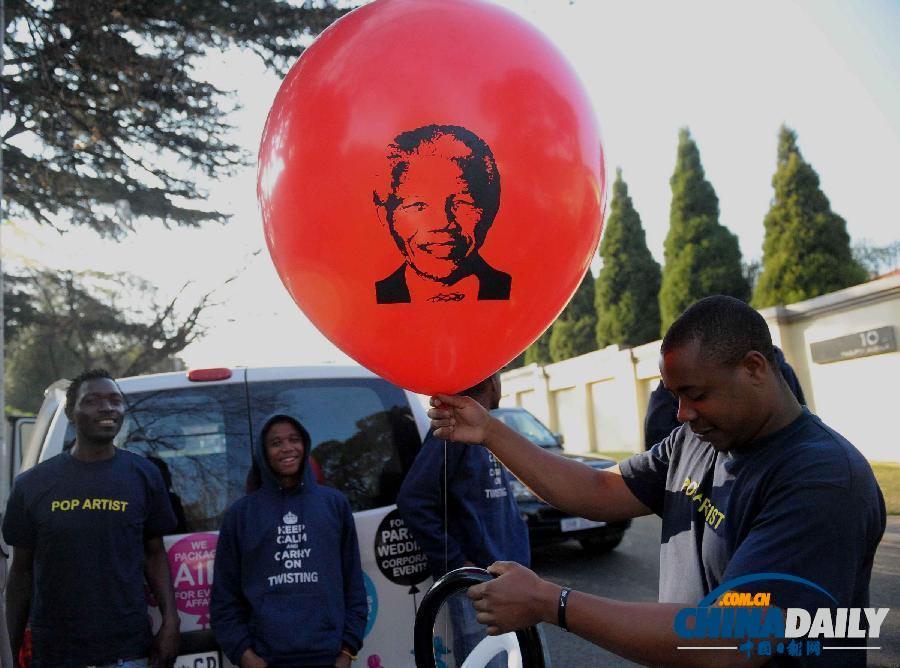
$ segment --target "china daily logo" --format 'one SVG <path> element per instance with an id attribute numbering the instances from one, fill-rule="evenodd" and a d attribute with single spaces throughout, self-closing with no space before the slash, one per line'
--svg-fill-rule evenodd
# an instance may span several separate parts
<path id="1" fill-rule="evenodd" d="M 674 630 L 679 637 L 688 640 L 722 639 L 724 643 L 704 646 L 679 645 L 678 649 L 691 650 L 732 649 L 742 651 L 749 656 L 820 656 L 827 650 L 878 650 L 882 647 L 858 639 L 878 639 L 881 627 L 890 608 L 818 608 L 814 613 L 802 608 L 771 608 L 771 594 L 762 587 L 754 593 L 732 591 L 753 582 L 790 581 L 816 590 L 836 605 L 836 599 L 819 585 L 799 577 L 778 573 L 761 573 L 737 578 L 722 584 L 701 600 L 696 607 L 680 609 L 674 621 Z M 845 639 L 857 639 L 855 644 L 845 643 Z M 725 644 L 728 640 L 739 643 L 735 645 Z"/>

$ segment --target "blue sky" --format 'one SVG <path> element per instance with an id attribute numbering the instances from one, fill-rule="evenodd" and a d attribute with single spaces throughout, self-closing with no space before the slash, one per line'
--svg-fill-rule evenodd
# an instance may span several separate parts
<path id="1" fill-rule="evenodd" d="M 817 171 L 834 210 L 846 219 L 851 237 L 885 244 L 900 238 L 900 18 L 900 3 L 892 0 L 820 1 L 764 0 L 752 3 L 559 0 L 504 0 L 505 4 L 546 32 L 572 62 L 591 96 L 603 134 L 610 175 L 620 166 L 646 230 L 649 249 L 661 261 L 668 220 L 671 176 L 679 127 L 689 127 L 699 147 L 705 170 L 720 199 L 721 222 L 738 235 L 745 260 L 761 257 L 764 216 L 769 206 L 778 127 L 785 122 L 798 132 L 800 149 Z M 184 354 L 191 365 L 300 363 L 346 359 L 314 330 L 291 302 L 273 270 L 264 246 L 255 199 L 255 167 L 209 186 L 211 206 L 235 214 L 230 225 L 170 231 L 151 221 L 129 240 L 118 245 L 100 242 L 90 232 L 75 230 L 64 243 L 56 234 L 24 224 L 4 231 L 4 255 L 9 259 L 62 268 L 132 271 L 159 285 L 165 295 L 172 293 L 184 282 L 193 281 L 188 297 L 214 287 L 242 268 L 241 277 L 218 294 L 222 305 L 209 314 L 210 334 Z M 208 58 L 197 70 L 222 87 L 234 89 L 244 108 L 235 116 L 236 138 L 255 154 L 264 119 L 280 82 L 247 53 L 233 52 Z"/>

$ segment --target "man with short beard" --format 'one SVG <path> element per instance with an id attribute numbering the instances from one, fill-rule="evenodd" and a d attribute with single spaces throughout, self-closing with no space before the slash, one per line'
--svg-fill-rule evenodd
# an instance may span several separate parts
<path id="1" fill-rule="evenodd" d="M 32 668 L 81 668 L 85 666 L 131 668 L 171 664 L 178 654 L 179 624 L 163 537 L 177 526 L 160 470 L 141 456 L 115 447 L 113 440 L 121 428 L 125 413 L 125 400 L 108 372 L 99 369 L 87 371 L 73 379 L 66 393 L 65 413 L 77 432 L 73 447 L 21 474 L 14 483 L 3 524 L 4 538 L 15 547 L 7 592 L 7 623 L 14 656 L 18 656 L 29 619 L 32 633 Z M 159 605 L 163 623 L 154 640 L 151 631 L 144 589 L 145 576 Z"/>
<path id="2" fill-rule="evenodd" d="M 670 327 L 661 343 L 660 370 L 664 386 L 677 399 L 680 426 L 653 447 L 602 471 L 545 451 L 501 423 L 470 398 L 442 395 L 432 398 L 432 426 L 435 437 L 484 445 L 539 497 L 563 511 L 598 521 L 617 521 L 655 513 L 661 517 L 659 603 L 629 603 L 596 596 L 543 580 L 525 567 L 502 561 L 487 568 L 498 578 L 467 590 L 481 621 L 492 635 L 550 621 L 630 660 L 649 665 L 766 665 L 865 666 L 865 640 L 855 637 L 821 641 L 821 656 L 773 655 L 769 636 L 752 658 L 736 648 L 748 635 L 722 642 L 717 625 L 691 629 L 688 643 L 675 624 L 684 608 L 706 607 L 726 589 L 747 594 L 768 593 L 772 610 L 797 609 L 811 613 L 869 607 L 869 586 L 875 552 L 885 529 L 885 503 L 869 463 L 855 447 L 799 403 L 778 368 L 768 326 L 761 315 L 740 300 L 714 295 L 691 305 Z"/>

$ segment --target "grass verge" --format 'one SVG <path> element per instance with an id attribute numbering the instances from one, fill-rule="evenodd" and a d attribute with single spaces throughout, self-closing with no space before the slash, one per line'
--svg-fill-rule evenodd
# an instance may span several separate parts
<path id="1" fill-rule="evenodd" d="M 900 464 L 891 462 L 870 462 L 876 477 L 883 493 L 888 514 L 900 515 Z"/>
<path id="2" fill-rule="evenodd" d="M 589 454 L 613 460 L 619 462 L 628 458 L 635 454 L 635 452 L 625 451 L 599 451 L 594 453 L 589 453 Z"/>

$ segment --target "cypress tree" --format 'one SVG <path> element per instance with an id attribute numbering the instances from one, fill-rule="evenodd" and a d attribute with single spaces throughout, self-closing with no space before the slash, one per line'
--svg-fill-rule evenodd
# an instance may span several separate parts
<path id="1" fill-rule="evenodd" d="M 597 316 L 594 304 L 594 279 L 589 269 L 567 306 L 553 325 L 549 340 L 549 352 L 551 360 L 556 362 L 590 352 L 596 349 L 595 332 Z"/>
<path id="2" fill-rule="evenodd" d="M 655 340 L 660 331 L 659 296 L 661 276 L 660 266 L 653 258 L 647 246 L 645 233 L 619 168 L 613 186 L 611 208 L 600 246 L 600 254 L 603 264 L 596 281 L 595 304 L 597 314 L 596 339 L 599 348 L 614 344 L 631 347 Z"/>
<path id="3" fill-rule="evenodd" d="M 866 270 L 853 258 L 845 220 L 832 211 L 829 200 L 819 187 L 819 177 L 811 165 L 804 160 L 797 145 L 796 132 L 782 125 L 779 135 L 776 170 L 772 178 L 774 197 L 764 220 L 763 267 L 753 297 L 753 306 L 760 308 L 804 300 L 867 281 Z"/>
<path id="4" fill-rule="evenodd" d="M 525 365 L 525 351 L 523 351 L 507 364 L 503 369 L 504 371 L 519 368 Z"/>
<path id="5" fill-rule="evenodd" d="M 552 325 L 533 343 L 524 351 L 524 364 L 530 364 L 535 363 L 543 365 L 551 362 L 549 346 L 552 329 Z"/>
<path id="6" fill-rule="evenodd" d="M 723 294 L 747 301 L 750 297 L 749 286 L 742 273 L 741 256 L 737 237 L 719 222 L 719 210 L 718 199 L 710 182 L 706 180 L 698 149 L 687 128 L 680 130 L 675 170 L 670 180 L 672 195 L 670 214 L 670 227 L 664 246 L 665 266 L 663 270 L 659 299 L 662 335 L 683 310 L 699 299 L 714 294 Z"/>

